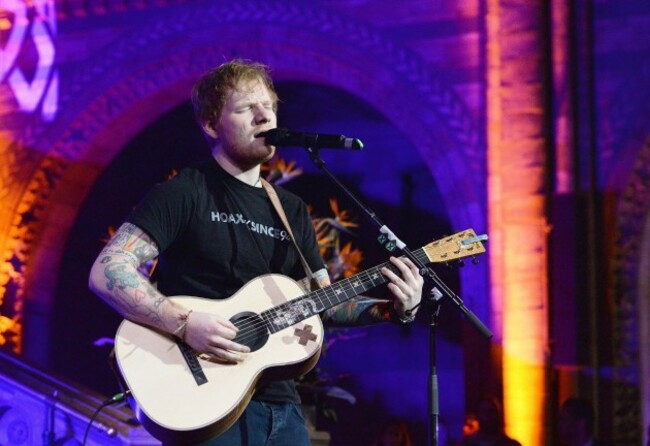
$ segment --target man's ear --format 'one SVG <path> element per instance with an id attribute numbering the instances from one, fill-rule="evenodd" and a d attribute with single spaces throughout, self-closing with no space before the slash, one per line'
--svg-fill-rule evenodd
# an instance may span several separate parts
<path id="1" fill-rule="evenodd" d="M 215 139 L 219 138 L 218 137 L 218 133 L 215 128 L 213 123 L 211 122 L 202 122 L 201 126 L 204 132 L 212 138 Z"/>

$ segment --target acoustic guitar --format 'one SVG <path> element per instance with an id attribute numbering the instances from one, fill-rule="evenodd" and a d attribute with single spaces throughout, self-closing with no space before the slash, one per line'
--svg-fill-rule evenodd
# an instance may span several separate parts
<path id="1" fill-rule="evenodd" d="M 296 282 L 286 276 L 275 274 L 263 275 L 249 282 L 230 298 L 218 300 L 189 296 L 169 297 L 196 312 L 211 312 L 228 318 L 239 330 L 235 341 L 251 348 L 243 362 L 232 364 L 199 354 L 176 337 L 127 320 L 121 323 L 115 336 L 115 358 L 122 383 L 130 392 L 129 400 L 137 417 L 148 432 L 166 444 L 186 445 L 206 440 L 223 432 L 235 422 L 244 410 L 258 385 L 274 380 L 295 378 L 309 371 L 318 361 L 323 340 L 323 327 L 319 313 L 388 281 L 380 271 L 384 266 L 398 272 L 392 263 L 387 262 L 307 294 Z M 413 252 L 423 264 L 447 262 L 478 255 L 486 251 L 482 243 L 488 236 L 478 236 L 470 229 L 430 243 Z"/>

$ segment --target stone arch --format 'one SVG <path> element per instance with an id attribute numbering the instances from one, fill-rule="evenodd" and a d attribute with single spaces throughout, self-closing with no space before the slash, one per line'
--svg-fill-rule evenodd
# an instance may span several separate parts
<path id="1" fill-rule="evenodd" d="M 138 30 L 121 38 L 79 70 L 61 97 L 59 119 L 38 138 L 35 146 L 45 154 L 25 188 L 20 208 L 32 210 L 35 217 L 28 223 L 34 236 L 30 241 L 27 285 L 31 298 L 46 304 L 56 284 L 55 272 L 77 208 L 104 167 L 129 139 L 163 112 L 186 100 L 192 82 L 200 73 L 226 59 L 238 56 L 263 61 L 274 68 L 274 77 L 279 80 L 298 80 L 327 85 L 347 91 L 376 108 L 412 139 L 439 186 L 454 228 L 474 227 L 479 231 L 485 229 L 485 183 L 483 142 L 475 121 L 452 90 L 436 77 L 416 56 L 368 27 L 338 16 L 306 7 L 279 5 L 273 3 L 239 2 L 233 5 L 209 4 L 185 5 L 160 12 L 139 25 Z M 487 268 L 483 266 L 473 270 L 471 280 L 462 279 L 464 291 L 469 290 L 477 302 L 489 302 L 481 285 L 487 282 Z M 479 309 L 479 317 L 487 312 Z"/>
<path id="2" fill-rule="evenodd" d="M 650 392 L 650 380 L 647 375 L 650 358 L 647 341 L 647 324 L 650 320 L 650 283 L 646 278 L 649 261 L 650 227 L 650 136 L 647 131 L 647 123 L 650 118 L 650 93 L 639 76 L 628 76 L 611 96 L 612 100 L 599 120 L 602 135 L 600 145 L 600 161 L 604 171 L 604 188 L 620 194 L 616 209 L 615 232 L 608 293 L 614 305 L 614 427 L 615 442 L 622 444 L 638 443 L 644 434 L 641 424 L 630 426 L 628 420 L 650 420 L 650 402 L 641 394 Z M 638 100 L 639 94 L 643 94 L 645 99 Z"/>
<path id="3" fill-rule="evenodd" d="M 650 409 L 645 401 L 641 399 L 641 390 L 648 392 L 648 377 L 641 374 L 642 363 L 647 366 L 649 360 L 647 338 L 640 335 L 649 328 L 640 324 L 650 321 L 650 284 L 646 278 L 650 255 L 647 249 L 650 245 L 650 154 L 650 139 L 647 139 L 639 152 L 627 185 L 622 194 L 617 215 L 616 236 L 613 264 L 612 283 L 610 293 L 615 304 L 615 327 L 614 334 L 615 362 L 614 413 L 619 414 L 614 421 L 614 434 L 616 443 L 638 442 L 643 434 L 640 425 L 632 427 L 625 421 L 632 419 L 641 420 L 643 411 L 647 414 Z"/>

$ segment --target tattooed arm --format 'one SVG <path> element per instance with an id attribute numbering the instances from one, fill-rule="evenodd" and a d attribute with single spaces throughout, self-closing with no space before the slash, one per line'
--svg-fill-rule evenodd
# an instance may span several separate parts
<path id="1" fill-rule="evenodd" d="M 90 273 L 89 284 L 91 290 L 127 319 L 173 334 L 185 321 L 184 340 L 197 351 L 212 354 L 227 361 L 239 361 L 244 358 L 238 353 L 249 351 L 248 347 L 231 341 L 237 334 L 237 328 L 226 319 L 214 314 L 192 312 L 190 317 L 190 310 L 161 294 L 138 270 L 139 266 L 158 256 L 159 252 L 157 245 L 146 233 L 133 224 L 125 223 L 117 231 L 95 261 Z"/>
<path id="2" fill-rule="evenodd" d="M 104 248 L 96 260 L 91 270 L 89 285 L 92 290 L 111 306 L 126 318 L 144 324 L 172 333 L 176 327 L 183 308 L 177 308 L 152 286 L 148 280 L 139 273 L 138 267 L 143 264 L 157 257 L 159 253 L 156 243 L 145 233 L 134 225 L 127 223 L 122 225 Z"/>
<path id="3" fill-rule="evenodd" d="M 367 325 L 379 322 L 383 322 L 390 321 L 390 312 L 391 302 L 387 300 L 376 299 L 362 296 L 359 296 L 346 302 L 340 304 L 327 310 L 323 313 L 323 321 L 329 325 L 345 327 Z"/>
<path id="4" fill-rule="evenodd" d="M 409 259 L 391 257 L 390 261 L 397 267 L 401 275 L 397 275 L 387 268 L 382 268 L 382 272 L 389 280 L 388 288 L 393 293 L 393 301 L 369 298 L 362 296 L 340 304 L 325 311 L 323 315 L 323 320 L 333 325 L 346 326 L 365 325 L 378 322 L 383 322 L 396 318 L 405 319 L 407 311 L 414 308 L 421 300 L 423 280 L 414 264 Z M 329 278 L 322 279 L 319 285 L 324 286 L 330 283 Z M 418 310 L 412 310 L 414 314 Z"/>

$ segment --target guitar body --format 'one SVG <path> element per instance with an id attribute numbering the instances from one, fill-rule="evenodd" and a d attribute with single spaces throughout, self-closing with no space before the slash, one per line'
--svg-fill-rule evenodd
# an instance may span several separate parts
<path id="1" fill-rule="evenodd" d="M 206 440 L 223 432 L 237 420 L 250 400 L 257 386 L 270 380 L 295 378 L 309 371 L 318 360 L 323 339 L 323 327 L 319 316 L 315 315 L 273 333 L 261 328 L 261 334 L 253 339 L 234 339 L 249 346 L 252 350 L 240 364 L 225 364 L 213 359 L 196 359 L 202 379 L 198 379 L 174 337 L 126 320 L 119 326 L 115 340 L 115 359 L 124 384 L 131 392 L 131 403 L 138 419 L 151 434 L 166 444 L 186 445 Z M 188 296 L 176 296 L 171 299 L 194 311 L 218 314 L 230 320 L 241 328 L 237 338 L 242 334 L 242 326 L 261 326 L 259 314 L 303 295 L 303 291 L 296 282 L 286 276 L 270 274 L 252 280 L 231 297 L 223 300 L 214 300 Z"/>
<path id="2" fill-rule="evenodd" d="M 207 440 L 223 432 L 239 418 L 259 384 L 269 381 L 295 378 L 309 371 L 318 361 L 323 340 L 323 328 L 319 313 L 388 281 L 380 271 L 385 267 L 399 274 L 395 266 L 388 262 L 306 294 L 295 281 L 285 276 L 270 274 L 252 280 L 229 299 L 211 300 L 188 296 L 176 296 L 171 299 L 194 311 L 218 314 L 230 320 L 240 329 L 235 341 L 249 346 L 252 350 L 240 364 L 226 364 L 213 359 L 199 359 L 187 344 L 179 342 L 172 336 L 126 320 L 119 326 L 115 340 L 115 359 L 124 387 L 131 392 L 130 401 L 138 419 L 149 432 L 165 444 L 186 446 Z M 487 240 L 487 235 L 477 236 L 471 228 L 428 244 L 412 253 L 423 263 L 447 262 L 484 253 L 485 249 L 481 242 Z"/>

